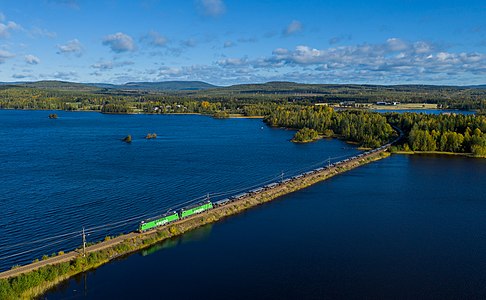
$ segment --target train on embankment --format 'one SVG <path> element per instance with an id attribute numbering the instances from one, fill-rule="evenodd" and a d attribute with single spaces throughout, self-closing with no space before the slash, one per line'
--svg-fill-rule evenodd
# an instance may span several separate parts
<path id="1" fill-rule="evenodd" d="M 299 180 L 312 175 L 347 163 L 353 160 L 359 159 L 379 151 L 384 151 L 400 138 L 400 137 L 392 142 L 379 147 L 331 164 L 321 167 L 284 179 L 283 177 L 281 181 L 270 183 L 261 187 L 255 188 L 235 195 L 231 197 L 213 202 L 208 200 L 182 208 L 178 210 L 174 211 L 169 210 L 167 213 L 156 217 L 141 221 L 138 227 L 138 232 L 145 232 L 158 227 L 164 226 L 189 217 L 199 214 L 217 207 L 221 207 L 230 203 L 238 201 L 250 196 L 256 195 L 263 192 L 273 189 L 279 186 L 284 185 L 293 181 Z"/>

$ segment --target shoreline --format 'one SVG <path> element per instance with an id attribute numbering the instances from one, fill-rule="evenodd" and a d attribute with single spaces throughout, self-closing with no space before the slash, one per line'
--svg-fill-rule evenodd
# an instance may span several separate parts
<path id="1" fill-rule="evenodd" d="M 451 156 L 461 156 L 471 158 L 486 158 L 486 157 L 479 156 L 475 156 L 471 153 L 459 153 L 453 152 L 433 151 L 394 151 L 390 153 L 392 154 L 409 155 L 423 155 L 425 156 L 430 155 Z"/>
<path id="2" fill-rule="evenodd" d="M 100 110 L 72 110 L 50 109 L 28 109 L 6 108 L 0 108 L 0 110 L 15 111 L 13 110 L 22 111 L 44 111 L 67 112 L 91 112 L 109 115 L 195 115 L 206 116 L 215 118 L 214 115 L 194 112 L 194 113 L 187 112 L 185 113 L 158 113 L 136 112 L 125 113 L 109 112 L 103 112 Z M 220 119 L 264 119 L 264 116 L 246 116 L 242 114 L 229 114 L 229 117 L 225 118 Z"/>
<path id="3" fill-rule="evenodd" d="M 236 201 L 170 224 L 144 233 L 133 232 L 103 241 L 88 247 L 86 257 L 82 256 L 79 249 L 47 259 L 0 273 L 0 283 L 10 288 L 15 282 L 26 280 L 29 276 L 42 279 L 36 281 L 37 285 L 15 292 L 19 293 L 14 298 L 31 298 L 41 295 L 58 284 L 78 274 L 94 269 L 111 261 L 116 258 L 140 251 L 169 238 L 177 236 L 206 224 L 213 223 L 225 218 L 242 212 L 259 205 L 279 198 L 284 195 L 292 193 L 365 164 L 388 157 L 390 153 L 383 149 L 370 154 L 344 162 L 334 167 L 310 174 L 257 194 L 250 195 Z M 58 274 L 51 279 L 45 279 L 39 274 L 45 274 L 45 272 Z M 59 273 L 59 270 L 65 270 L 65 273 Z"/>

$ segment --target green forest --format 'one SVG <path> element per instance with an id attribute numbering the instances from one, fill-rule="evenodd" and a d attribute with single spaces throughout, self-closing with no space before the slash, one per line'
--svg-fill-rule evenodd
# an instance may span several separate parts
<path id="1" fill-rule="evenodd" d="M 300 129 L 294 136 L 292 140 L 293 142 L 302 143 L 314 141 L 318 139 L 319 138 L 319 134 L 316 130 L 303 127 L 305 128 Z"/>
<path id="2" fill-rule="evenodd" d="M 335 111 L 333 108 L 325 106 L 297 106 L 282 106 L 278 107 L 265 117 L 265 122 L 270 125 L 273 126 L 297 129 L 307 128 L 312 129 L 323 135 L 328 136 L 334 135 L 342 138 L 348 141 L 357 143 L 362 146 L 367 147 L 377 147 L 388 142 L 396 133 L 387 121 L 386 117 L 380 114 L 363 111 Z"/>
<path id="3" fill-rule="evenodd" d="M 475 156 L 482 157 L 486 157 L 486 117 L 482 116 L 455 114 L 429 115 L 425 114 L 407 113 L 399 114 L 396 113 L 387 115 L 388 122 L 402 129 L 407 134 L 407 139 L 404 144 L 397 147 L 398 150 L 409 151 L 434 151 L 460 153 L 471 153 Z"/>

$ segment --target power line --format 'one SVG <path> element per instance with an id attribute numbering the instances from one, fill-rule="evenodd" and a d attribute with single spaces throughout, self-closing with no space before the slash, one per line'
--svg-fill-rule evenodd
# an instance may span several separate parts
<path id="1" fill-rule="evenodd" d="M 0 247 L 0 249 L 9 249 L 22 246 L 39 243 L 60 238 L 68 237 L 70 238 L 63 239 L 32 249 L 15 254 L 2 257 L 0 259 L 4 259 L 32 252 L 37 250 L 82 236 L 83 238 L 83 249 L 85 249 L 86 243 L 86 235 L 90 235 L 97 232 L 104 231 L 124 226 L 133 223 L 150 216 L 155 216 L 167 211 L 174 210 L 178 208 L 204 199 L 210 197 L 219 197 L 234 193 L 245 191 L 249 190 L 253 188 L 262 186 L 277 179 L 283 180 L 284 174 L 291 174 L 300 173 L 304 170 L 310 169 L 320 165 L 324 166 L 327 161 L 330 166 L 331 159 L 337 159 L 348 156 L 350 155 L 341 155 L 343 156 L 330 157 L 326 160 L 317 162 L 312 165 L 297 169 L 292 170 L 282 171 L 278 176 L 267 176 L 262 178 L 270 178 L 267 180 L 250 186 L 242 187 L 241 184 L 238 188 L 223 192 L 215 193 L 211 193 L 176 204 L 170 207 L 153 212 L 148 212 L 121 220 L 116 222 L 84 228 L 84 226 L 82 231 L 77 231 L 36 240 L 10 245 Z"/>
<path id="2" fill-rule="evenodd" d="M 50 246 L 58 244 L 66 241 L 71 240 L 78 237 L 79 236 L 76 236 L 56 241 L 39 247 L 27 250 L 22 252 L 0 257 L 0 260 L 4 260 L 5 259 L 19 256 L 25 254 L 29 253 L 42 249 L 46 248 Z"/>

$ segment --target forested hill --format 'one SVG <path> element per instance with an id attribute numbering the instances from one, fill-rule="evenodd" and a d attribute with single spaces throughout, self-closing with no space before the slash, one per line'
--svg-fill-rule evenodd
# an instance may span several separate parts
<path id="1" fill-rule="evenodd" d="M 93 92 L 99 90 L 99 88 L 94 86 L 87 85 L 87 84 L 71 82 L 61 81 L 39 81 L 35 82 L 15 82 L 11 83 L 5 82 L 0 83 L 3 89 L 8 88 L 25 88 L 38 89 L 59 91 L 63 91 L 86 92 Z"/>
<path id="2" fill-rule="evenodd" d="M 61 81 L 39 81 L 35 82 L 14 82 L 10 83 L 6 82 L 0 83 L 1 86 L 36 88 L 41 89 L 60 90 L 64 91 L 68 90 L 73 91 L 96 91 L 101 89 L 124 90 L 156 91 L 193 91 L 216 88 L 217 86 L 204 82 L 198 81 L 175 81 L 153 82 L 131 82 L 119 85 L 103 83 L 80 83 Z"/>
<path id="3" fill-rule="evenodd" d="M 209 89 L 213 88 L 217 88 L 217 86 L 205 82 L 199 81 L 166 81 L 164 82 L 131 82 L 121 85 L 115 86 L 116 88 L 123 89 L 151 90 L 170 91 L 192 91 Z"/>

